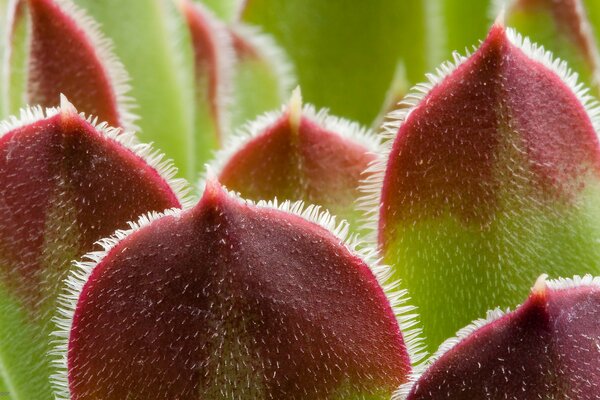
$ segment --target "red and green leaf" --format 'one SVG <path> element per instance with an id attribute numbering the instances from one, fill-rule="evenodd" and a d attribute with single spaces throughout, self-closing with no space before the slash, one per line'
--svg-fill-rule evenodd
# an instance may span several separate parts
<path id="1" fill-rule="evenodd" d="M 600 337 L 600 278 L 593 278 L 589 275 L 583 278 L 565 279 L 545 282 L 545 275 L 539 279 L 527 301 L 513 312 L 505 314 L 498 310 L 488 313 L 487 319 L 477 321 L 458 332 L 458 337 L 448 340 L 430 361 L 426 370 L 413 377 L 413 382 L 404 386 L 394 398 L 404 400 L 447 399 L 460 400 L 510 398 L 526 400 L 541 399 L 567 399 L 590 400 L 597 399 L 600 392 L 600 347 L 598 341 Z"/>
<path id="2" fill-rule="evenodd" d="M 427 84 L 421 85 L 406 99 L 409 107 L 391 113 L 386 126 L 390 138 L 387 153 L 371 168 L 376 172 L 371 179 L 366 206 L 370 206 L 377 223 L 378 238 L 385 262 L 393 266 L 395 277 L 402 279 L 420 312 L 430 348 L 435 348 L 442 340 L 491 307 L 515 305 L 528 289 L 530 281 L 543 272 L 561 276 L 590 273 L 600 274 L 600 248 L 597 239 L 600 235 L 600 149 L 598 141 L 599 109 L 563 62 L 555 61 L 551 55 L 514 32 L 496 24 L 477 51 L 469 57 L 456 57 L 455 64 L 444 64 Z"/>
<path id="3" fill-rule="evenodd" d="M 213 171 L 224 185 L 249 199 L 256 200 L 276 198 L 280 200 L 299 200 L 318 205 L 351 222 L 352 228 L 356 231 L 361 214 L 356 208 L 355 201 L 360 196 L 359 185 L 366 176 L 362 173 L 374 159 L 381 149 L 380 140 L 371 132 L 355 123 L 328 115 L 327 110 L 316 111 L 310 104 L 303 107 L 299 89 L 294 94 L 289 105 L 278 112 L 268 113 L 248 125 L 231 138 L 222 151 L 218 153 L 212 167 Z"/>
<path id="4" fill-rule="evenodd" d="M 344 242 L 346 224 L 336 226 L 335 219 L 312 206 L 303 210 L 302 203 L 251 203 L 226 192 L 215 180 L 209 179 L 199 204 L 187 211 L 145 216 L 130 230 L 103 241 L 105 250 L 90 254 L 70 280 L 71 294 L 64 298 L 64 307 L 70 310 L 62 324 L 68 342 L 60 350 L 66 363 L 62 378 L 66 390 L 60 398 L 109 400 L 126 398 L 181 399 L 230 398 L 277 399 L 388 399 L 397 386 L 405 381 L 410 370 L 409 347 L 414 348 L 414 332 L 401 333 L 397 317 L 409 311 L 395 308 L 402 293 L 387 297 L 379 281 L 386 281 L 385 267 L 373 265 L 375 253 Z M 411 315 L 399 318 L 405 326 Z"/>
<path id="5" fill-rule="evenodd" d="M 180 0 L 180 8 L 187 22 L 190 32 L 194 49 L 196 88 L 196 152 L 199 160 L 207 160 L 222 141 L 224 135 L 229 129 L 228 114 L 235 59 L 232 41 L 226 26 L 220 21 L 206 8 L 190 0 Z"/>
<path id="6" fill-rule="evenodd" d="M 169 183 L 176 170 L 146 145 L 137 144 L 133 135 L 84 118 L 64 99 L 60 109 L 49 109 L 44 113 L 40 107 L 22 111 L 20 121 L 14 117 L 0 124 L 0 311 L 0 368 L 10 396 L 16 399 L 52 399 L 49 377 L 51 370 L 47 352 L 51 347 L 49 335 L 55 329 L 51 319 L 54 314 L 62 281 L 71 269 L 71 261 L 92 250 L 94 243 L 146 212 L 182 206 L 178 192 L 182 182 L 175 181 L 175 190 Z"/>
<path id="7" fill-rule="evenodd" d="M 5 90 L 9 91 L 8 100 L 12 111 L 24 105 L 23 100 L 28 104 L 38 104 L 44 107 L 58 106 L 61 94 L 67 95 L 84 112 L 95 116 L 113 126 L 120 126 L 131 129 L 136 118 L 132 113 L 132 100 L 127 96 L 129 78 L 122 65 L 113 54 L 111 42 L 100 33 L 98 25 L 81 10 L 68 0 L 21 0 L 13 3 L 16 7 L 11 11 L 12 31 L 9 58 L 7 63 L 10 68 L 3 76 Z M 28 23 L 29 29 L 22 28 Z"/>

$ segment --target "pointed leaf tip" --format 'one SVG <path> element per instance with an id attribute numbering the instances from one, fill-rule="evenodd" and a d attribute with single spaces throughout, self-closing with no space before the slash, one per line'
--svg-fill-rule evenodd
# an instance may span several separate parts
<path id="1" fill-rule="evenodd" d="M 70 0 L 27 0 L 31 18 L 31 34 L 29 48 L 29 58 L 27 80 L 27 96 L 29 104 L 39 104 L 45 107 L 57 106 L 61 92 L 68 96 L 82 112 L 93 115 L 113 126 L 121 126 L 127 129 L 133 129 L 136 117 L 132 113 L 133 103 L 127 95 L 129 78 L 123 66 L 113 53 L 111 42 L 102 36 L 97 23 L 88 16 Z"/>
<path id="2" fill-rule="evenodd" d="M 224 191 L 215 179 L 209 179 L 201 202 L 191 210 L 150 219 L 115 238 L 93 264 L 72 277 L 83 276 L 76 304 L 68 305 L 74 317 L 62 325 L 70 327 L 68 349 L 61 352 L 69 361 L 66 374 L 71 400 L 88 398 L 121 399 L 127 395 L 137 398 L 172 399 L 239 398 L 325 399 L 352 398 L 387 399 L 410 370 L 408 353 L 391 304 L 363 255 L 352 251 L 326 227 L 334 219 L 324 214 L 315 214 L 314 209 L 286 203 L 276 208 L 274 204 L 254 205 Z"/>
<path id="3" fill-rule="evenodd" d="M 0 123 L 0 310 L 0 367 L 3 379 L 10 383 L 7 390 L 12 399 L 50 399 L 52 395 L 50 384 L 51 369 L 47 354 L 50 347 L 50 333 L 55 329 L 51 319 L 55 311 L 62 281 L 72 268 L 71 261 L 92 250 L 97 240 L 127 226 L 127 222 L 149 211 L 181 206 L 179 182 L 170 179 L 174 171 L 145 145 L 138 145 L 132 135 L 103 125 L 95 126 L 79 114 L 63 95 L 60 109 L 50 109 L 44 113 L 40 107 L 22 110 L 21 119 L 13 118 Z"/>
<path id="4" fill-rule="evenodd" d="M 481 320 L 459 332 L 459 336 L 442 346 L 423 373 L 414 377 L 412 382 L 401 389 L 396 398 L 407 400 L 417 400 L 449 398 L 458 400 L 498 398 L 539 399 L 564 399 L 595 400 L 600 392 L 600 347 L 598 343 L 600 328 L 597 322 L 600 317 L 600 280 L 588 276 L 571 280 L 548 281 L 547 285 L 539 279 L 546 288 L 543 300 L 534 292 L 527 301 L 514 312 L 503 315 L 496 314 L 485 321 Z"/>
<path id="5" fill-rule="evenodd" d="M 543 272 L 559 275 L 600 273 L 600 249 L 594 238 L 600 236 L 600 149 L 597 132 L 598 109 L 563 63 L 555 61 L 551 55 L 509 29 L 494 25 L 480 48 L 467 58 L 458 56 L 455 63 L 444 64 L 428 83 L 419 86 L 408 98 L 414 100 L 412 108 L 392 112 L 387 127 L 389 138 L 386 155 L 375 164 L 376 173 L 365 183 L 366 203 L 378 218 L 378 235 L 386 263 L 393 265 L 396 277 L 407 285 L 420 312 L 431 350 L 473 318 L 493 306 L 509 307 L 530 291 L 530 282 Z"/>
<path id="6" fill-rule="evenodd" d="M 349 220 L 356 229 L 360 215 L 354 204 L 359 194 L 358 187 L 364 171 L 380 149 L 380 141 L 373 133 L 355 123 L 328 115 L 325 109 L 317 112 L 312 105 L 302 106 L 300 93 L 297 89 L 287 105 L 280 111 L 266 114 L 235 133 L 211 165 L 223 184 L 230 189 L 239 192 L 245 197 L 255 200 L 276 198 L 280 200 L 302 201 L 322 206 L 340 217 Z"/>
<path id="7" fill-rule="evenodd" d="M 289 102 L 288 107 L 289 120 L 291 128 L 293 132 L 297 133 L 300 127 L 301 120 L 302 116 L 302 96 L 301 91 L 299 86 L 293 90 L 292 95 Z"/>

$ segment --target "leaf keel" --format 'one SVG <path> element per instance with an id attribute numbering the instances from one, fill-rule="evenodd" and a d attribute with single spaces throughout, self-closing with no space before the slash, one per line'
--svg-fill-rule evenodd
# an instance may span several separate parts
<path id="1" fill-rule="evenodd" d="M 68 345 L 68 382 L 71 399 L 121 399 L 126 397 L 164 399 L 242 398 L 263 399 L 387 399 L 410 371 L 409 355 L 392 306 L 367 261 L 373 254 L 354 252 L 342 242 L 346 225 L 334 229 L 341 237 L 328 230 L 335 227 L 335 220 L 312 207 L 302 212 L 302 204 L 255 204 L 243 201 L 224 191 L 218 183 L 209 178 L 203 197 L 192 210 L 145 218 L 129 232 L 123 232 L 105 242 L 105 252 L 93 254 L 91 262 L 81 263 L 83 280 L 75 278 L 71 281 L 75 304 L 66 298 L 66 307 L 72 309 L 72 320 L 64 320 L 63 327 L 70 329 Z"/>

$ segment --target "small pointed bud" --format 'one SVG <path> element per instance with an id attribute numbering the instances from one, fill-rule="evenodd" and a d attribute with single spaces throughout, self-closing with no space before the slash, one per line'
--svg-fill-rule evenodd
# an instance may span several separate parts
<path id="1" fill-rule="evenodd" d="M 60 109 L 50 109 L 44 113 L 40 108 L 22 110 L 21 119 L 12 118 L 0 124 L 0 310 L 0 369 L 7 380 L 9 396 L 16 399 L 51 399 L 50 364 L 46 354 L 50 347 L 50 333 L 55 329 L 50 320 L 57 307 L 57 298 L 62 282 L 71 269 L 71 261 L 92 250 L 96 241 L 127 225 L 143 213 L 181 206 L 180 197 L 169 182 L 175 171 L 146 145 L 136 144 L 133 134 L 110 128 L 103 124 L 96 126 L 79 115 L 72 104 L 62 95 Z"/>
<path id="2" fill-rule="evenodd" d="M 237 128 L 265 112 L 276 108 L 289 97 L 295 83 L 294 69 L 285 52 L 275 42 L 271 36 L 261 32 L 255 27 L 238 23 L 229 29 L 237 61 L 235 66 L 234 87 L 231 109 L 232 127 Z"/>
<path id="3" fill-rule="evenodd" d="M 355 250 L 354 244 L 344 242 L 347 226 L 336 226 L 334 218 L 311 206 L 303 211 L 301 203 L 251 203 L 226 192 L 215 179 L 208 179 L 201 201 L 191 210 L 143 218 L 131 230 L 104 241 L 104 252 L 91 254 L 90 262 L 79 263 L 82 270 L 72 274 L 74 294 L 65 298 L 64 307 L 70 310 L 62 324 L 69 342 L 61 353 L 66 362 L 62 383 L 69 389 L 62 396 L 73 400 L 92 399 L 114 400 L 127 398 L 167 400 L 172 399 L 388 399 L 410 370 L 409 352 L 397 320 L 399 309 L 395 310 L 379 282 L 386 270 L 371 264 L 375 251 Z"/>
<path id="4" fill-rule="evenodd" d="M 588 20 L 582 0 L 512 0 L 509 5 L 507 18 L 508 24 L 542 45 L 559 57 L 567 61 L 571 67 L 579 73 L 585 83 L 593 86 L 595 97 L 600 93 L 600 56 L 592 28 Z"/>
<path id="5" fill-rule="evenodd" d="M 110 125 L 131 129 L 136 118 L 131 112 L 132 107 L 131 100 L 126 94 L 129 90 L 127 73 L 112 51 L 112 43 L 100 33 L 97 23 L 69 0 L 27 0 L 31 18 L 31 33 L 28 56 L 27 87 L 28 104 L 39 104 L 45 107 L 58 106 L 59 93 L 64 93 L 83 112 L 96 116 Z"/>
<path id="6" fill-rule="evenodd" d="M 455 64 L 444 64 L 427 84 L 418 85 L 407 100 L 411 107 L 392 112 L 386 127 L 389 137 L 387 152 L 372 168 L 378 171 L 366 185 L 365 207 L 370 204 L 377 222 L 378 239 L 386 263 L 393 266 L 396 275 L 409 289 L 421 315 L 431 351 L 459 328 L 493 306 L 510 307 L 529 291 L 530 282 L 543 272 L 561 276 L 600 272 L 600 148 L 597 134 L 599 109 L 563 63 L 555 62 L 551 55 L 514 32 L 496 24 L 478 50 L 468 58 L 456 56 Z"/>
<path id="7" fill-rule="evenodd" d="M 340 217 L 349 220 L 355 230 L 360 214 L 356 209 L 355 200 L 360 196 L 359 187 L 361 180 L 365 178 L 363 172 L 376 157 L 376 153 L 381 150 L 379 139 L 371 132 L 352 122 L 328 115 L 326 110 L 317 111 L 310 105 L 303 106 L 300 90 L 296 89 L 287 106 L 280 111 L 266 114 L 233 135 L 230 142 L 217 155 L 212 167 L 223 184 L 247 198 L 254 200 L 268 199 L 291 200 L 300 200 L 319 205 Z"/>
<path id="8" fill-rule="evenodd" d="M 180 8 L 187 22 L 191 35 L 194 52 L 196 85 L 196 123 L 197 153 L 199 158 L 206 160 L 223 139 L 224 132 L 228 131 L 228 111 L 235 59 L 232 41 L 226 26 L 220 21 L 204 6 L 191 0 L 180 0 Z"/>
<path id="9" fill-rule="evenodd" d="M 596 400 L 600 392 L 600 290 L 600 278 L 593 278 L 589 275 L 582 278 L 576 277 L 572 280 L 545 281 L 545 275 L 538 280 L 528 300 L 515 311 L 504 315 L 499 310 L 489 313 L 487 320 L 479 320 L 458 332 L 458 337 L 448 340 L 428 363 L 426 370 L 414 376 L 412 382 L 403 386 L 394 398 L 398 400 L 421 400 L 444 399 L 462 400 L 483 399 L 518 399 L 522 400 L 561 399 Z"/>

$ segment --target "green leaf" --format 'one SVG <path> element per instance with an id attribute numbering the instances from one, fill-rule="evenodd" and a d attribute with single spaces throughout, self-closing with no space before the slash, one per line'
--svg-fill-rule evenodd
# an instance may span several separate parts
<path id="1" fill-rule="evenodd" d="M 102 25 L 103 32 L 114 41 L 114 50 L 125 66 L 131 77 L 132 95 L 140 106 L 136 111 L 141 118 L 137 123 L 141 129 L 139 136 L 145 141 L 152 141 L 176 162 L 183 176 L 193 177 L 197 168 L 194 151 L 194 78 L 192 49 L 187 28 L 171 0 L 74 0 L 79 4 Z"/>
<path id="2" fill-rule="evenodd" d="M 288 97 L 296 81 L 294 69 L 285 53 L 275 42 L 271 36 L 261 32 L 255 27 L 238 23 L 229 29 L 236 58 L 230 114 L 232 128 L 237 128 L 261 114 L 278 108 Z"/>
<path id="3" fill-rule="evenodd" d="M 440 59 L 436 60 L 436 64 L 444 60 L 449 59 L 454 51 L 464 53 L 465 48 L 472 49 L 486 34 L 490 21 L 490 10 L 492 6 L 492 1 L 488 0 L 432 0 L 430 18 L 437 18 L 437 28 L 436 32 L 432 32 L 440 41 L 437 46 L 441 46 Z"/>
<path id="4" fill-rule="evenodd" d="M 235 19 L 238 11 L 240 7 L 241 0 L 201 0 L 207 6 L 220 18 L 225 21 L 231 21 Z"/>
<path id="5" fill-rule="evenodd" d="M 427 65 L 426 53 L 427 41 L 425 33 L 425 1 L 372 0 L 351 2 L 336 0 L 331 1 L 315 0 L 248 0 L 242 15 L 244 20 L 261 26 L 283 46 L 296 66 L 300 85 L 307 100 L 319 107 L 329 107 L 332 113 L 357 120 L 368 125 L 378 114 L 392 80 L 400 56 L 405 56 L 409 76 L 421 80 Z"/>
<path id="6" fill-rule="evenodd" d="M 0 32 L 3 42 L 0 48 L 0 59 L 2 63 L 0 67 L 1 84 L 0 89 L 0 117 L 4 118 L 9 115 L 17 113 L 20 108 L 26 104 L 25 94 L 26 92 L 26 82 L 28 26 L 28 18 L 26 18 L 26 3 L 22 1 L 11 1 L 8 5 L 6 0 L 3 0 L 4 5 L 0 4 L 3 13 L 0 20 Z"/>

